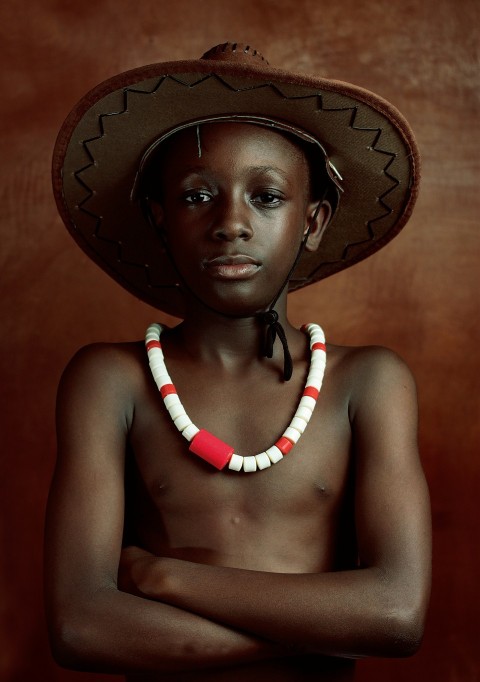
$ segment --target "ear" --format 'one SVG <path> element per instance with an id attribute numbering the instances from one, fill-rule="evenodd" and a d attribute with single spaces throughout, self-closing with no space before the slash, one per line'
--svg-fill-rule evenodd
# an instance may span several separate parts
<path id="1" fill-rule="evenodd" d="M 308 205 L 307 214 L 307 224 L 303 234 L 307 233 L 309 226 L 310 230 L 305 246 L 305 250 L 308 251 L 313 252 L 317 250 L 321 242 L 325 230 L 329 223 L 332 216 L 332 209 L 331 204 L 327 201 L 323 201 L 319 206 L 318 202 L 312 202 Z"/>
<path id="2" fill-rule="evenodd" d="M 159 229 L 163 229 L 164 210 L 160 203 L 153 200 L 149 200 L 149 209 L 154 222 L 155 227 Z"/>
<path id="3" fill-rule="evenodd" d="M 149 219 L 152 227 L 153 227 L 160 239 L 159 248 L 161 252 L 165 252 L 167 237 L 167 233 L 164 222 L 164 210 L 161 204 L 157 201 L 148 199 L 148 205 L 146 210 L 148 211 L 150 217 Z"/>

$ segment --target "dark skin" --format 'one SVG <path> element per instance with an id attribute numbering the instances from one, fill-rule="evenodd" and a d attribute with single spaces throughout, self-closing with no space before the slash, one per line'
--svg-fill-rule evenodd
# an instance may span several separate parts
<path id="1" fill-rule="evenodd" d="M 58 458 L 48 504 L 45 556 L 47 614 L 53 651 L 60 664 L 78 669 L 125 673 L 132 680 L 230 681 L 257 679 L 281 681 L 353 679 L 355 657 L 410 655 L 419 649 L 430 589 L 430 522 L 428 492 L 417 449 L 417 411 L 415 387 L 410 371 L 396 354 L 384 348 L 327 346 L 327 365 L 320 397 L 306 432 L 288 456 L 271 468 L 250 474 L 216 470 L 192 454 L 169 418 L 150 373 L 143 343 L 89 345 L 75 356 L 63 375 L 58 396 Z M 272 360 L 259 354 L 263 330 L 254 313 L 267 308 L 284 281 L 317 205 L 309 188 L 308 166 L 300 150 L 282 135 L 252 125 L 227 123 L 202 126 L 202 155 L 199 159 L 194 131 L 183 132 L 158 171 L 163 200 L 151 208 L 185 282 L 197 295 L 188 295 L 185 322 L 161 335 L 168 370 L 191 419 L 245 454 L 260 452 L 274 443 L 290 421 L 304 386 L 309 359 L 308 338 L 288 323 L 285 291 L 275 305 L 285 330 L 294 363 L 292 380 L 283 382 L 283 350 L 277 341 Z M 323 204 L 313 223 L 306 249 L 317 249 L 329 217 L 329 205 Z M 248 265 L 215 260 L 228 254 L 243 254 Z"/>

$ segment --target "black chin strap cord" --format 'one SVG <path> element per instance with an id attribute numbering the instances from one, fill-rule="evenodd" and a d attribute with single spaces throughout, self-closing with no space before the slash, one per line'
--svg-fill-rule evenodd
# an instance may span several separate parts
<path id="1" fill-rule="evenodd" d="M 257 316 L 266 327 L 263 354 L 265 357 L 272 358 L 273 354 L 273 348 L 277 335 L 282 343 L 284 354 L 284 380 L 287 381 L 291 378 L 293 371 L 293 364 L 285 332 L 281 324 L 278 320 L 278 313 L 272 309 L 258 314 Z"/>
<path id="2" fill-rule="evenodd" d="M 257 314 L 257 318 L 266 325 L 266 329 L 263 350 L 264 357 L 272 358 L 273 354 L 273 348 L 277 335 L 282 344 L 284 355 L 284 381 L 289 381 L 293 372 L 293 363 L 284 329 L 279 320 L 278 312 L 274 308 L 282 292 L 289 281 L 302 254 L 311 231 L 312 227 L 316 220 L 323 201 L 322 199 L 317 206 L 303 238 L 298 251 L 294 262 L 282 286 L 270 306 L 268 310 Z"/>

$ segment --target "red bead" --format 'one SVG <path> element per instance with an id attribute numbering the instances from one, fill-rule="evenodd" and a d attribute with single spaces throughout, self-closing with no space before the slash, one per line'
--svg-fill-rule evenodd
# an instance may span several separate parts
<path id="1" fill-rule="evenodd" d="M 303 392 L 303 396 L 315 398 L 313 399 L 317 400 L 319 395 L 319 390 L 312 386 L 306 386 Z"/>
<path id="2" fill-rule="evenodd" d="M 235 449 L 207 431 L 202 429 L 195 435 L 190 444 L 189 450 L 211 464 L 219 470 L 223 469 L 230 460 Z"/>
<path id="3" fill-rule="evenodd" d="M 283 436 L 275 443 L 275 445 L 284 455 L 288 454 L 293 447 L 294 443 L 287 438 Z"/>
<path id="4" fill-rule="evenodd" d="M 326 346 L 324 343 L 320 342 L 315 342 L 312 346 L 311 350 L 313 351 L 316 350 L 321 350 L 326 351 Z"/>
<path id="5" fill-rule="evenodd" d="M 161 385 L 160 392 L 163 398 L 167 397 L 165 396 L 171 394 L 176 394 L 177 392 L 175 386 L 172 384 L 166 384 L 162 386 Z"/>
<path id="6" fill-rule="evenodd" d="M 146 347 L 147 351 L 151 350 L 153 348 L 161 348 L 161 345 L 159 341 L 155 340 L 151 340 L 146 343 Z"/>

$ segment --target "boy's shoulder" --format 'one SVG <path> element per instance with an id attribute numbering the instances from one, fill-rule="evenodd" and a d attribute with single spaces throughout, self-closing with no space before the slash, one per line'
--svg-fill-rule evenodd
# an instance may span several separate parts
<path id="1" fill-rule="evenodd" d="M 144 383 L 148 366 L 145 348 L 143 340 L 133 342 L 94 342 L 81 347 L 75 352 L 66 365 L 63 371 L 60 383 L 60 387 L 68 388 L 77 386 L 86 390 L 116 392 L 120 395 L 125 392 L 131 393 L 132 389 Z"/>
<path id="2" fill-rule="evenodd" d="M 364 399 L 366 395 L 377 393 L 381 390 L 392 390 L 399 386 L 403 386 L 415 392 L 415 382 L 413 374 L 407 363 L 395 350 L 381 345 L 345 346 L 327 344 L 327 366 L 330 359 L 333 381 L 345 381 L 349 387 L 352 400 L 359 400 Z"/>
<path id="3" fill-rule="evenodd" d="M 80 365 L 85 368 L 92 366 L 104 365 L 106 369 L 110 369 L 119 364 L 124 365 L 137 364 L 142 355 L 146 358 L 144 341 L 140 340 L 136 341 L 115 342 L 101 341 L 92 342 L 78 348 L 73 354 L 67 365 L 67 367 Z"/>
<path id="4" fill-rule="evenodd" d="M 352 365 L 355 369 L 381 367 L 385 369 L 392 366 L 402 366 L 407 368 L 406 362 L 396 351 L 389 347 L 380 345 L 362 345 L 354 346 L 340 345 L 332 343 L 327 343 L 327 354 L 334 362 L 348 363 Z"/>

